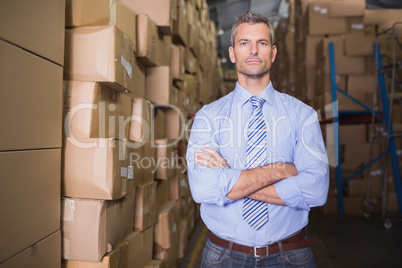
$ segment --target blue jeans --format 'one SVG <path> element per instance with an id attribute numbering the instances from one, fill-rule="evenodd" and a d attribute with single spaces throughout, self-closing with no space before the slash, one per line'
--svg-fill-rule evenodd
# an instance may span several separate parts
<path id="1" fill-rule="evenodd" d="M 217 246 L 208 239 L 204 250 L 201 268 L 218 267 L 289 267 L 303 267 L 314 268 L 316 265 L 313 255 L 312 248 L 308 247 L 289 251 L 284 251 L 282 257 L 280 252 L 268 256 L 260 257 L 255 257 L 252 255 L 235 251 Z"/>

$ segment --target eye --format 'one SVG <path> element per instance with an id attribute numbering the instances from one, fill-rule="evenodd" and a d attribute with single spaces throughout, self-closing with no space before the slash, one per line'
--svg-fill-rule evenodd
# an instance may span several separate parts
<path id="1" fill-rule="evenodd" d="M 269 45 L 268 44 L 267 42 L 260 42 L 260 45 L 265 46 Z"/>
<path id="2" fill-rule="evenodd" d="M 243 46 L 247 45 L 247 42 L 241 42 L 240 45 Z"/>

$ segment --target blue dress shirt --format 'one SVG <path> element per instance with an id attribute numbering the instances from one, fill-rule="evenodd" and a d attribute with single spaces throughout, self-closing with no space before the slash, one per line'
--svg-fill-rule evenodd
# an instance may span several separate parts
<path id="1" fill-rule="evenodd" d="M 238 200 L 232 200 L 226 197 L 236 183 L 246 163 L 245 154 L 247 146 L 247 124 L 252 112 L 252 106 L 249 100 L 253 95 L 237 83 L 234 91 L 214 102 L 203 107 L 196 115 L 192 128 L 187 151 L 187 162 L 189 182 L 193 198 L 197 203 L 201 203 L 201 216 L 208 229 L 223 239 L 247 246 L 259 246 L 269 244 L 293 234 L 307 225 L 310 207 L 323 205 L 326 201 L 329 184 L 329 172 L 327 156 L 316 112 L 310 107 L 295 98 L 275 90 L 271 83 L 262 92 L 259 96 L 265 100 L 262 110 L 267 128 L 267 163 L 280 162 L 290 162 L 294 163 L 300 175 L 285 179 L 274 184 L 277 193 L 287 206 L 268 204 L 269 221 L 258 230 L 253 230 L 242 217 L 243 198 Z M 214 168 L 199 166 L 194 162 L 194 152 L 201 152 L 202 145 L 214 149 L 225 159 L 230 168 Z"/>

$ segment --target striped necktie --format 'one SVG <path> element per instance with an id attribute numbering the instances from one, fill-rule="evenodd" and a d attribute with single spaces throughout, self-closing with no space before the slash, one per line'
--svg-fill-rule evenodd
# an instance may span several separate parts
<path id="1" fill-rule="evenodd" d="M 250 98 L 253 111 L 248 126 L 248 136 L 246 156 L 246 169 L 249 169 L 264 165 L 266 164 L 267 147 L 266 136 L 267 138 L 266 127 L 262 113 L 262 107 L 264 103 L 264 100 L 258 97 L 254 96 Z M 246 197 L 243 204 L 243 218 L 253 229 L 257 230 L 268 221 L 268 205 L 267 203 L 251 199 Z"/>

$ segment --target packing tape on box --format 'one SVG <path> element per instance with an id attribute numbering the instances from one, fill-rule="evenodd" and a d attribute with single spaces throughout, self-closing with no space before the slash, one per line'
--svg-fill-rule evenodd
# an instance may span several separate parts
<path id="1" fill-rule="evenodd" d="M 64 199 L 64 208 L 63 217 L 63 221 L 74 221 L 75 215 L 75 201 L 71 199 Z"/>
<path id="2" fill-rule="evenodd" d="M 117 13 L 116 0 L 110 0 L 110 16 L 109 25 L 117 25 Z"/>
<path id="3" fill-rule="evenodd" d="M 126 70 L 127 71 L 127 75 L 132 79 L 132 69 L 133 69 L 131 64 L 127 61 L 123 55 L 121 55 L 121 63 Z M 128 40 L 128 38 L 125 34 L 123 38 Z"/>

